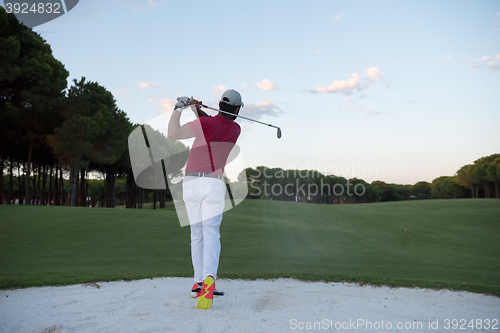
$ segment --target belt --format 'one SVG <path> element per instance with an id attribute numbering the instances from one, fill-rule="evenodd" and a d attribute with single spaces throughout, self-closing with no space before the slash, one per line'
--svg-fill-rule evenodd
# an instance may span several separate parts
<path id="1" fill-rule="evenodd" d="M 186 171 L 185 176 L 203 177 L 216 178 L 222 180 L 223 178 L 221 175 L 212 173 L 194 172 L 187 172 Z"/>

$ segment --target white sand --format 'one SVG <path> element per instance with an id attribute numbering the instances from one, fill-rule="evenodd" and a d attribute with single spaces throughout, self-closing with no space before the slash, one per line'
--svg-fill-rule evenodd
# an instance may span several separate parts
<path id="1" fill-rule="evenodd" d="M 314 282 L 310 283 L 287 279 L 260 281 L 226 280 L 222 279 L 217 282 L 217 289 L 225 291 L 225 297 L 215 297 L 212 309 L 207 311 L 195 309 L 196 300 L 188 295 L 193 280 L 186 278 L 158 278 L 127 282 L 98 283 L 100 288 L 78 285 L 59 287 L 47 287 L 0 291 L 0 332 L 7 332 L 179 332 L 261 332 L 320 331 L 345 325 L 337 331 L 352 332 L 408 332 L 412 331 L 425 332 L 500 332 L 498 324 L 496 329 L 446 329 L 446 319 L 466 319 L 468 325 L 471 319 L 500 319 L 500 298 L 465 292 L 438 291 L 419 289 L 360 286 L 353 284 Z M 404 325 L 421 322 L 422 329 L 396 329 L 398 322 Z M 438 329 L 429 329 L 429 323 L 438 320 Z M 388 322 L 392 323 L 392 330 L 387 330 Z"/>

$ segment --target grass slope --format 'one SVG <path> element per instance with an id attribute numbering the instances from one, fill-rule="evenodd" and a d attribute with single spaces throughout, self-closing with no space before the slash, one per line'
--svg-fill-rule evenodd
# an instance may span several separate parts
<path id="1" fill-rule="evenodd" d="M 218 277 L 241 278 L 261 278 L 292 277 L 309 280 L 350 281 L 398 286 L 443 287 L 500 295 L 500 200 L 488 199 L 461 199 L 457 200 L 434 200 L 348 205 L 322 205 L 252 200 L 247 200 L 225 214 L 221 228 L 222 250 Z M 180 227 L 173 207 L 160 210 L 99 209 L 44 206 L 0 206 L 0 288 L 6 288 L 79 283 L 122 279 L 126 280 L 162 276 L 191 276 L 189 228 Z"/>

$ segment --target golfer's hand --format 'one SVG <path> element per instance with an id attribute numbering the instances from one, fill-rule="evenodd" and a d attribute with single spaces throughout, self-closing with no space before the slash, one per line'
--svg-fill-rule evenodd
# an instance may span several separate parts
<path id="1" fill-rule="evenodd" d="M 202 101 L 200 101 L 193 99 L 191 102 L 191 107 L 193 111 L 197 117 L 210 117 L 209 115 L 202 110 L 201 109 L 202 105 Z"/>
<path id="2" fill-rule="evenodd" d="M 182 112 L 182 110 L 189 106 L 193 100 L 193 97 L 189 98 L 185 96 L 183 96 L 177 98 L 177 102 L 175 105 L 174 110 L 179 111 L 177 112 Z"/>
<path id="3" fill-rule="evenodd" d="M 202 101 L 194 100 L 196 99 L 191 99 L 190 101 L 190 105 L 195 106 L 198 111 L 201 107 L 202 103 Z"/>

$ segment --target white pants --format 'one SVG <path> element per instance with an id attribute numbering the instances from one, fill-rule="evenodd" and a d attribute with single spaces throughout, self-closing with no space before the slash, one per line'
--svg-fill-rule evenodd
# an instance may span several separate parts
<path id="1" fill-rule="evenodd" d="M 215 178 L 186 176 L 183 182 L 183 198 L 185 203 L 190 224 L 191 234 L 191 248 L 192 260 L 194 271 L 194 283 L 200 282 L 210 275 L 216 279 L 220 253 L 221 248 L 220 243 L 220 234 L 219 230 L 222 219 L 222 213 L 224 209 L 226 187 L 223 181 Z"/>

